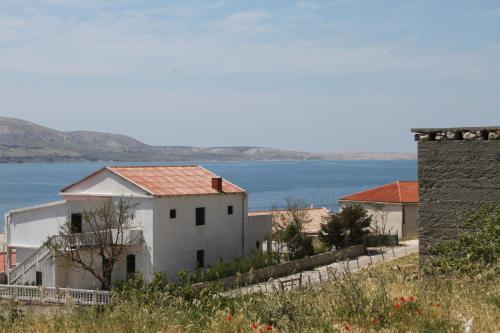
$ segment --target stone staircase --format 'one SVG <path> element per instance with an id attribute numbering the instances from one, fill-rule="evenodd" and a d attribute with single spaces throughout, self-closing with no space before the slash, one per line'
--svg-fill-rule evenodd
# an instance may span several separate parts
<path id="1" fill-rule="evenodd" d="M 9 284 L 15 284 L 20 278 L 28 273 L 36 264 L 40 262 L 48 256 L 52 251 L 44 245 L 41 245 L 36 251 L 15 267 L 9 271 L 8 276 L 8 280 Z"/>

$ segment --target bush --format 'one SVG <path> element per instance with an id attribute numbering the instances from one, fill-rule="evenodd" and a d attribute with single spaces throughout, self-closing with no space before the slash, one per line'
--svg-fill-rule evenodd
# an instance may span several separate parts
<path id="1" fill-rule="evenodd" d="M 332 213 L 328 218 L 326 223 L 321 226 L 321 231 L 319 236 L 322 241 L 330 247 L 343 248 L 347 246 L 362 243 L 364 238 L 368 233 L 368 228 L 371 223 L 372 217 L 368 215 L 365 209 L 360 205 L 355 204 L 344 207 L 340 213 Z"/>
<path id="2" fill-rule="evenodd" d="M 262 268 L 274 265 L 279 262 L 279 254 L 275 252 L 266 252 L 252 251 L 250 254 L 242 258 L 238 258 L 231 261 L 224 261 L 220 259 L 211 265 L 206 270 L 184 271 L 180 273 L 181 280 L 190 283 L 203 282 L 215 280 L 234 275 L 238 273 L 244 273 L 254 269 Z"/>
<path id="3" fill-rule="evenodd" d="M 456 240 L 442 242 L 429 250 L 430 257 L 426 262 L 425 268 L 427 272 L 444 273 L 454 272 L 473 273 L 485 267 L 492 266 L 498 270 L 498 266 L 500 259 L 500 204 L 483 206 L 478 210 L 470 213 L 465 219 L 464 226 L 467 231 L 463 232 Z"/>
<path id="4" fill-rule="evenodd" d="M 397 246 L 398 244 L 398 235 L 396 234 L 375 234 L 373 235 L 366 235 L 364 242 L 367 247 L 388 246 Z"/>

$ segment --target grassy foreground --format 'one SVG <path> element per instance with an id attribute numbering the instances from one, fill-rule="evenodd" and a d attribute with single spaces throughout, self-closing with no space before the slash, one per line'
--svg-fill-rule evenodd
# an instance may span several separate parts
<path id="1" fill-rule="evenodd" d="M 361 272 L 348 274 L 343 278 L 323 284 L 314 288 L 230 298 L 215 297 L 211 292 L 192 298 L 177 294 L 146 291 L 117 296 L 116 303 L 108 307 L 79 308 L 71 307 L 53 307 L 43 313 L 24 307 L 2 305 L 2 316 L 0 320 L 0 331 L 23 332 L 319 332 L 464 332 L 463 323 L 472 317 L 474 332 L 500 332 L 500 278 L 493 272 L 484 271 L 472 277 L 460 276 L 422 276 L 418 269 L 418 256 L 412 255 L 407 257 L 383 263 Z"/>

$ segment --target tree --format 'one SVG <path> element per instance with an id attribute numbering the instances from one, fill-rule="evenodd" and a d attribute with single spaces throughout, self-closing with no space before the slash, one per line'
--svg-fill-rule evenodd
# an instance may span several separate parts
<path id="1" fill-rule="evenodd" d="M 342 248 L 349 245 L 361 243 L 363 241 L 363 237 L 368 234 L 368 228 L 371 226 L 372 216 L 367 214 L 366 210 L 361 205 L 355 204 L 344 207 L 341 212 L 333 213 L 326 219 L 326 223 L 321 226 L 321 231 L 319 236 L 321 241 L 330 246 L 334 246 L 337 248 Z"/>
<path id="2" fill-rule="evenodd" d="M 273 239 L 278 245 L 278 251 L 283 254 L 285 245 L 290 259 L 296 259 L 301 258 L 307 255 L 312 255 L 314 251 L 312 243 L 312 238 L 304 234 L 304 225 L 311 221 L 307 207 L 303 202 L 286 198 L 287 208 L 282 211 L 276 210 L 273 214 Z"/>
<path id="3" fill-rule="evenodd" d="M 124 254 L 126 249 L 125 244 L 133 242 L 127 230 L 131 229 L 133 221 L 133 216 L 130 211 L 132 207 L 131 200 L 123 197 L 112 204 L 112 200 L 104 201 L 99 207 L 82 212 L 82 225 L 81 230 L 76 230 L 69 219 L 61 227 L 58 234 L 47 239 L 44 245 L 58 256 L 66 259 L 70 266 L 85 270 L 102 283 L 102 289 L 107 290 L 111 289 L 111 279 L 113 270 Z"/>

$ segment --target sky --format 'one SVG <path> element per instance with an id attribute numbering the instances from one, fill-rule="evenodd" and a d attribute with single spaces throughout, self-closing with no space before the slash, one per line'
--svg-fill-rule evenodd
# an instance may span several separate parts
<path id="1" fill-rule="evenodd" d="M 0 0 L 0 116 L 20 118 L 60 130 L 90 130 L 126 134 L 153 145 L 233 146 L 262 146 L 314 152 L 413 152 L 417 149 L 409 128 L 500 125 L 500 1 L 383 1 L 330 0 L 326 1 L 232 1 L 214 0 L 198 1 Z"/>

